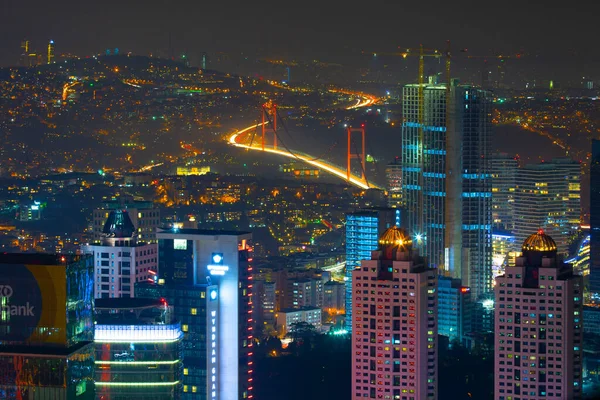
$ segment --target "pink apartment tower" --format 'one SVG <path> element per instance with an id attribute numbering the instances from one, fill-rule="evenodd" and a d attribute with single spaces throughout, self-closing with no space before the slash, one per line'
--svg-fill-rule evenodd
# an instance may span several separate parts
<path id="1" fill-rule="evenodd" d="M 437 271 L 428 267 L 425 261 L 412 246 L 411 238 L 405 231 L 394 226 L 390 228 L 380 237 L 378 250 L 372 252 L 371 260 L 362 260 L 359 268 L 352 272 L 353 313 L 352 346 L 352 400 L 366 398 L 412 400 L 437 400 L 438 353 L 437 348 Z"/>
<path id="2" fill-rule="evenodd" d="M 508 266 L 503 275 L 496 278 L 495 295 L 495 400 L 582 399 L 582 377 L 583 285 L 581 276 L 573 274 L 573 266 L 564 263 L 557 255 L 557 246 L 553 239 L 540 230 L 526 239 L 522 247 L 522 256 L 517 258 L 514 266 Z"/>

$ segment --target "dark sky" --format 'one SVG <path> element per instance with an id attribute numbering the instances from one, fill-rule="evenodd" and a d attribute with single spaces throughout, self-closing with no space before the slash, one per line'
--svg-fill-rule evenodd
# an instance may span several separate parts
<path id="1" fill-rule="evenodd" d="M 167 52 L 169 30 L 175 52 L 244 52 L 250 54 L 319 58 L 329 61 L 346 61 L 354 56 L 354 51 L 393 51 L 397 46 L 416 47 L 421 42 L 427 47 L 443 48 L 445 41 L 450 38 L 455 48 L 469 48 L 471 53 L 508 52 L 524 51 L 550 56 L 564 64 L 583 63 L 588 55 L 597 61 L 597 31 L 599 2 L 589 0 L 568 2 L 528 0 L 514 1 L 417 0 L 371 1 L 274 1 L 138 0 L 0 0 L 0 65 L 12 64 L 18 60 L 20 39 L 30 38 L 34 48 L 43 49 L 50 38 L 56 40 L 56 53 L 67 52 L 83 55 L 100 52 L 109 47 L 141 54 Z"/>

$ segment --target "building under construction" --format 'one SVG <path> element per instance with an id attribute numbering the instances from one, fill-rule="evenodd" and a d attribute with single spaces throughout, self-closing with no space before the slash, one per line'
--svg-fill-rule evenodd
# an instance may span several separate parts
<path id="1" fill-rule="evenodd" d="M 432 76 L 427 83 L 406 85 L 403 92 L 402 165 L 403 198 L 407 211 L 407 224 L 422 255 L 427 257 L 430 266 L 438 268 L 445 275 L 462 279 L 463 285 L 470 286 L 475 298 L 492 290 L 491 255 L 491 184 L 489 170 L 489 158 L 491 151 L 490 122 L 490 98 L 488 92 L 471 86 L 459 85 L 454 80 L 450 85 L 437 83 L 436 78 Z"/>

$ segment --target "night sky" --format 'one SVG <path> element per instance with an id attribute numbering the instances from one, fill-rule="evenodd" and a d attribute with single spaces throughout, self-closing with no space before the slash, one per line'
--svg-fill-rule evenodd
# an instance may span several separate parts
<path id="1" fill-rule="evenodd" d="M 42 49 L 50 38 L 56 41 L 56 53 L 69 52 L 79 55 L 99 53 L 114 47 L 139 54 L 168 55 L 169 32 L 171 32 L 173 54 L 186 52 L 192 56 L 203 51 L 236 53 L 243 52 L 249 56 L 279 56 L 300 59 L 320 59 L 351 64 L 360 51 L 393 51 L 397 46 L 416 47 L 421 43 L 428 47 L 443 48 L 446 40 L 450 39 L 455 49 L 467 47 L 472 54 L 524 52 L 539 55 L 536 62 L 541 65 L 577 70 L 577 74 L 592 73 L 600 58 L 597 51 L 597 17 L 600 5 L 594 1 L 554 2 L 533 0 L 499 1 L 432 0 L 426 1 L 268 1 L 221 1 L 111 0 L 101 1 L 77 0 L 2 0 L 2 10 L 0 14 L 0 65 L 14 64 L 18 60 L 20 40 L 30 38 L 33 48 Z"/>

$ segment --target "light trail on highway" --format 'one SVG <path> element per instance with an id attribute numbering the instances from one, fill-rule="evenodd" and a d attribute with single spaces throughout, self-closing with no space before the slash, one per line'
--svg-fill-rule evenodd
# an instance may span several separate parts
<path id="1" fill-rule="evenodd" d="M 160 162 L 162 163 L 158 163 L 145 166 L 138 170 L 137 172 L 143 172 L 148 171 L 156 167 L 163 165 L 164 163 Z"/>
<path id="2" fill-rule="evenodd" d="M 346 110 L 350 110 L 367 106 L 371 105 L 375 103 L 377 99 L 373 97 L 365 97 L 361 99 L 357 99 L 357 104 L 347 107 Z"/>

